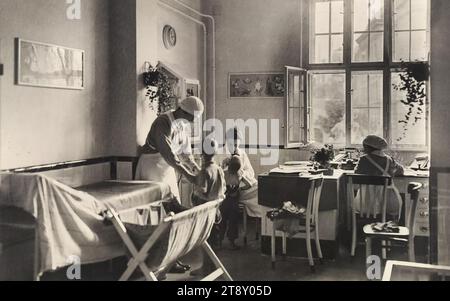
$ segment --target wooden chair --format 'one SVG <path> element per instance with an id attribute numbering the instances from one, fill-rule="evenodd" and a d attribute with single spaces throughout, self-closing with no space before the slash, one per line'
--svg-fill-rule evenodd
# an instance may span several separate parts
<path id="1" fill-rule="evenodd" d="M 121 277 L 120 281 L 128 281 L 136 269 L 140 269 L 147 281 L 158 281 L 157 276 L 164 273 L 172 267 L 179 258 L 184 256 L 193 250 L 201 247 L 212 261 L 216 269 L 209 275 L 205 277 L 202 281 L 212 281 L 222 277 L 229 282 L 233 280 L 212 249 L 207 242 L 213 225 L 215 222 L 216 213 L 222 201 L 215 201 L 199 206 L 178 214 L 165 217 L 148 238 L 140 250 L 136 246 L 129 234 L 126 225 L 121 219 L 120 214 L 110 207 L 105 215 L 107 220 L 111 221 L 131 256 L 126 270 Z M 155 247 L 158 242 L 168 248 L 163 249 L 162 259 L 157 267 L 148 267 L 146 262 L 149 257 L 154 260 L 155 254 L 161 255 L 161 252 L 156 252 Z M 139 210 L 145 209 L 141 207 L 134 209 Z"/>
<path id="2" fill-rule="evenodd" d="M 419 198 L 420 192 L 423 186 L 421 183 L 410 183 L 408 187 L 408 192 L 411 197 L 411 208 L 408 215 L 406 223 L 406 227 L 399 227 L 399 233 L 376 232 L 372 229 L 371 225 L 366 225 L 363 230 L 366 237 L 366 257 L 371 256 L 372 254 L 372 241 L 376 240 L 392 242 L 394 244 L 399 244 L 403 249 L 405 245 L 408 250 L 409 262 L 415 262 L 415 243 L 414 245 L 415 233 L 414 228 L 417 206 Z M 396 246 L 391 245 L 387 246 L 382 244 L 383 249 L 388 248 L 392 248 Z"/>
<path id="3" fill-rule="evenodd" d="M 380 176 L 354 175 L 349 175 L 347 183 L 347 196 L 349 199 L 349 203 L 351 207 L 352 223 L 352 234 L 351 255 L 353 259 L 356 253 L 356 249 L 358 229 L 358 224 L 357 226 L 358 219 L 377 219 L 381 213 L 377 211 L 382 206 L 381 212 L 382 212 L 381 221 L 386 223 L 386 218 L 387 196 L 388 186 L 392 184 L 392 177 Z M 381 200 L 375 198 L 376 196 L 371 194 L 372 188 L 382 188 Z M 358 198 L 356 201 L 355 194 L 358 190 Z M 355 207 L 356 202 L 358 200 L 359 208 Z"/>
<path id="4" fill-rule="evenodd" d="M 319 210 L 321 194 L 324 180 L 322 177 L 317 177 L 309 180 L 310 186 L 306 210 L 305 214 L 298 218 L 300 225 L 299 233 L 306 233 L 306 242 L 309 264 L 312 272 L 315 272 L 315 267 L 311 244 L 312 234 L 313 234 L 320 263 L 322 264 L 323 256 L 320 244 L 319 229 Z M 271 248 L 272 268 L 275 268 L 276 262 L 276 251 L 275 253 L 276 245 L 276 230 L 274 222 L 271 238 Z M 287 233 L 282 230 L 282 253 L 284 259 L 287 253 Z"/>

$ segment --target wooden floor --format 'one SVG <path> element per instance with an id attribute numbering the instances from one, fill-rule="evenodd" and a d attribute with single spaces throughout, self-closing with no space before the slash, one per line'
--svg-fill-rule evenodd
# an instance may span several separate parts
<path id="1" fill-rule="evenodd" d="M 249 245 L 233 252 L 225 241 L 221 250 L 215 250 L 218 256 L 228 270 L 233 279 L 239 281 L 367 281 L 364 254 L 364 245 L 358 248 L 357 256 L 352 262 L 349 252 L 349 242 L 341 242 L 339 256 L 334 261 L 325 261 L 323 265 L 317 265 L 316 273 L 311 273 L 307 260 L 300 258 L 287 258 L 285 262 L 279 258 L 276 269 L 272 270 L 270 256 L 262 255 L 260 241 L 255 239 L 253 234 L 253 239 L 249 241 Z M 126 265 L 126 259 L 122 258 L 109 262 L 82 266 L 81 275 L 83 281 L 116 281 L 125 269 Z M 8 272 L 11 276 L 20 263 L 26 263 L 32 272 L 32 254 L 26 250 L 32 248 L 32 244 L 26 247 L 13 251 L 21 254 L 19 261 L 14 262 Z M 52 273 L 48 273 L 43 276 L 42 281 L 67 281 L 66 269 Z M 194 270 L 200 267 L 201 260 L 198 254 L 192 254 L 183 259 L 183 262 L 191 265 Z M 187 280 L 197 280 L 187 273 L 183 275 L 168 274 L 168 281 Z M 406 254 L 391 254 L 389 259 L 398 260 L 403 260 L 407 258 Z M 31 277 L 23 277 L 24 270 L 20 269 L 22 276 L 18 279 L 14 277 L 1 280 L 31 280 Z M 250 233 L 255 233 L 255 229 L 250 229 Z M 242 240 L 238 242 L 242 245 Z"/>

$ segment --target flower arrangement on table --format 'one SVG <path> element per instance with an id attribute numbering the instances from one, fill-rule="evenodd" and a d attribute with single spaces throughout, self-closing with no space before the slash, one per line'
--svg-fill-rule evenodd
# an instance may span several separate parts
<path id="1" fill-rule="evenodd" d="M 312 151 L 313 154 L 311 159 L 312 161 L 317 163 L 319 165 L 315 167 L 318 169 L 325 169 L 330 170 L 330 163 L 335 157 L 334 146 L 330 144 L 326 144 L 325 146 L 319 149 Z"/>

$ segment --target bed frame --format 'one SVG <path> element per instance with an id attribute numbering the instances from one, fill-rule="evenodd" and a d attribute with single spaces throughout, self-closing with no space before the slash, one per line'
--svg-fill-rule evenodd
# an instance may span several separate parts
<path id="1" fill-rule="evenodd" d="M 4 170 L 0 170 L 0 175 L 3 173 L 39 173 L 73 168 L 91 166 L 101 164 L 110 164 L 110 180 L 118 180 L 118 163 L 128 163 L 132 164 L 132 177 L 134 181 L 139 157 L 111 156 L 109 157 L 105 157 L 89 159 L 48 164 Z M 39 282 L 40 278 L 37 268 L 38 264 L 37 265 L 38 256 L 35 256 L 33 279 Z M 35 230 L 35 224 L 28 225 L 13 225 L 25 230 Z M 34 254 L 38 254 L 39 250 L 38 237 L 35 232 L 34 247 Z"/>
<path id="2" fill-rule="evenodd" d="M 1 170 L 0 173 L 37 173 L 80 167 L 89 166 L 108 163 L 110 164 L 110 170 L 111 180 L 117 180 L 117 171 L 118 163 L 132 163 L 133 180 L 136 171 L 139 158 L 137 157 L 113 156 L 110 157 L 105 157 L 89 159 L 75 161 L 71 161 L 49 164 L 18 168 L 6 170 Z"/>

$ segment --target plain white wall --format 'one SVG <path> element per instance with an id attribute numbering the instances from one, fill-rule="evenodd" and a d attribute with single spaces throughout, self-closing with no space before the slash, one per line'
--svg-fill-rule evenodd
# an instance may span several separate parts
<path id="1" fill-rule="evenodd" d="M 145 98 L 145 88 L 142 83 L 142 78 L 141 76 L 145 66 L 145 62 L 151 62 L 154 66 L 160 61 L 169 66 L 179 74 L 186 78 L 200 80 L 202 87 L 204 87 L 204 53 L 203 46 L 204 36 L 202 27 L 198 24 L 182 15 L 171 10 L 160 4 L 155 0 L 137 0 L 137 71 L 138 81 L 137 85 L 138 89 L 137 98 L 137 144 L 143 145 L 153 122 L 157 118 L 155 110 L 151 109 L 148 102 Z M 173 48 L 168 50 L 164 47 L 162 36 L 164 25 L 170 25 L 175 28 L 177 35 L 177 45 Z M 196 19 L 199 19 L 174 1 L 164 1 L 176 8 Z M 199 0 L 182 1 L 196 9 L 201 8 Z M 202 95 L 204 101 L 208 107 L 208 96 Z"/>
<path id="2" fill-rule="evenodd" d="M 66 16 L 67 5 L 65 1 L 55 0 L 1 0 L 0 11 L 0 62 L 5 65 L 5 73 L 0 79 L 0 169 L 10 168 L 72 160 L 76 160 L 108 155 L 108 147 L 110 138 L 109 121 L 110 116 L 109 83 L 109 0 L 96 0 L 82 1 L 82 19 L 78 21 L 68 20 Z M 15 37 L 49 43 L 86 50 L 85 72 L 86 88 L 82 91 L 16 86 L 14 82 L 15 57 L 14 52 L 14 41 Z"/>
<path id="3" fill-rule="evenodd" d="M 232 72 L 277 72 L 284 73 L 284 65 L 300 66 L 301 62 L 301 0 L 225 0 L 204 0 L 204 10 L 216 18 L 217 79 L 216 83 L 217 87 L 216 112 L 217 118 L 223 122 L 227 119 L 279 119 L 281 126 L 284 122 L 284 99 L 262 99 L 232 100 L 228 99 L 228 74 Z M 284 144 L 284 130 L 280 128 L 280 144 Z"/>

